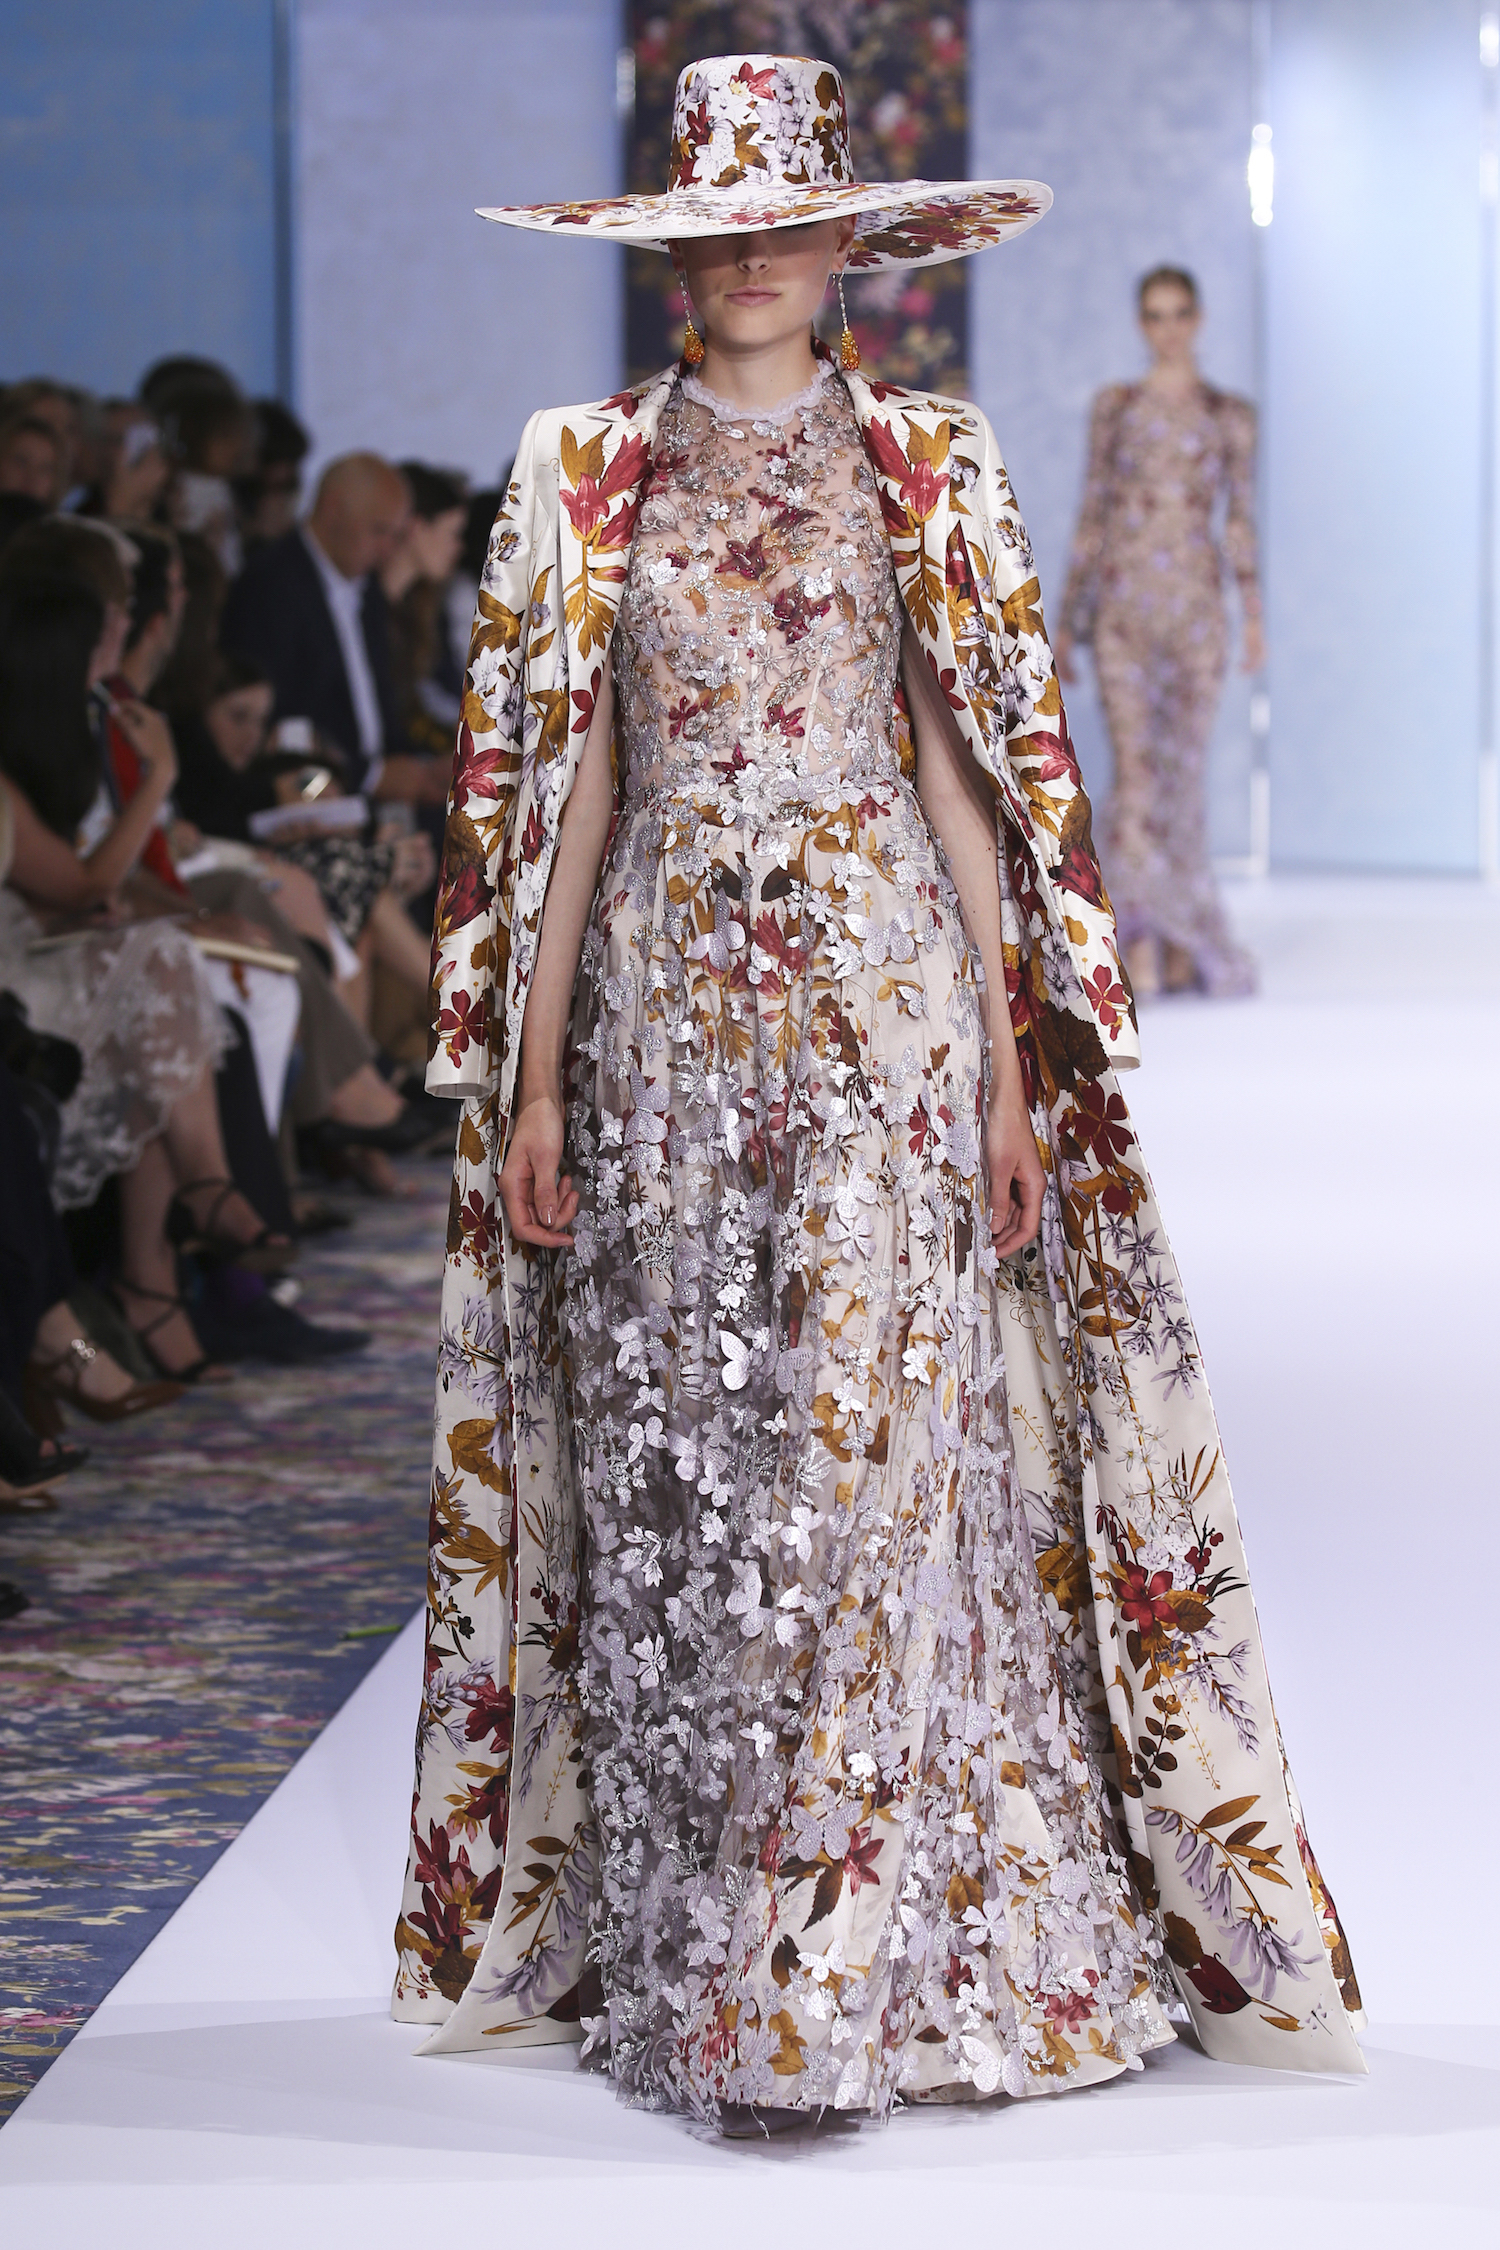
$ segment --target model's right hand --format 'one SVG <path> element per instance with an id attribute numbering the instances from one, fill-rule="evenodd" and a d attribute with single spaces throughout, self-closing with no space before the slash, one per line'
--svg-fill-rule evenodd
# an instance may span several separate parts
<path id="1" fill-rule="evenodd" d="M 548 1094 L 527 1100 L 516 1116 L 499 1184 L 501 1197 L 515 1238 L 537 1246 L 572 1248 L 572 1236 L 566 1231 L 578 1209 L 580 1200 L 569 1176 L 560 1174 L 564 1140 L 564 1115 L 561 1100 Z"/>
<path id="2" fill-rule="evenodd" d="M 1053 639 L 1052 647 L 1055 666 L 1058 678 L 1065 687 L 1075 683 L 1077 675 L 1074 657 L 1074 642 L 1072 634 L 1065 629 L 1059 629 Z"/>

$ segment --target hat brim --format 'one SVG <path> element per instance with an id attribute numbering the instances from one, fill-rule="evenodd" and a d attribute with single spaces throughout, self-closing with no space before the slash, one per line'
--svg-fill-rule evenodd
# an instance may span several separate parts
<path id="1" fill-rule="evenodd" d="M 754 187 L 746 182 L 731 189 L 690 188 L 656 196 L 637 195 L 585 202 L 479 208 L 477 216 L 525 229 L 665 250 L 672 241 L 753 232 L 852 215 L 859 221 L 847 265 L 851 272 L 925 265 L 963 257 L 1015 239 L 1044 216 L 1053 201 L 1050 189 L 1040 182 L 1021 180 L 942 182 L 911 180 L 903 182 Z"/>

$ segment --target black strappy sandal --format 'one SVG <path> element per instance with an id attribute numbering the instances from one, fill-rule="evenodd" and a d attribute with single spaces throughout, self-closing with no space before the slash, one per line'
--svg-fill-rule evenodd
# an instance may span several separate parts
<path id="1" fill-rule="evenodd" d="M 231 1381 L 233 1373 L 204 1352 L 186 1368 L 173 1368 L 160 1357 L 149 1339 L 176 1313 L 181 1312 L 191 1321 L 191 1310 L 182 1296 L 122 1281 L 111 1294 L 146 1357 L 165 1382 L 186 1386 L 204 1382 Z M 119 1294 L 120 1290 L 142 1301 L 159 1303 L 164 1309 L 142 1327 L 135 1327 Z"/>
<path id="2" fill-rule="evenodd" d="M 88 1459 L 88 1450 L 54 1438 L 52 1452 L 43 1453 L 43 1437 L 32 1428 L 7 1392 L 0 1391 L 0 1507 L 9 1512 L 38 1512 L 55 1507 L 50 1487 Z"/>
<path id="3" fill-rule="evenodd" d="M 248 1243 L 215 1231 L 214 1222 L 228 1198 L 241 1192 L 232 1179 L 210 1178 L 182 1184 L 173 1198 L 166 1215 L 166 1238 L 178 1252 L 227 1263 L 236 1263 L 247 1271 L 275 1276 L 284 1272 L 297 1256 L 296 1243 L 284 1237 L 277 1239 L 273 1229 L 267 1224 Z M 184 1198 L 198 1191 L 217 1189 L 205 1220 L 200 1225 Z"/>

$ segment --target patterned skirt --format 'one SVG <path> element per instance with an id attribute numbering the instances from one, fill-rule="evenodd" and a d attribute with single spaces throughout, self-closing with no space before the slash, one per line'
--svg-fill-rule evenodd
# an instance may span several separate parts
<path id="1" fill-rule="evenodd" d="M 758 804 L 728 788 L 648 788 L 621 816 L 584 952 L 570 1092 L 570 1161 L 582 1198 L 567 1288 L 575 1463 L 588 1537 L 579 1675 L 601 1874 L 590 1934 L 586 2049 L 632 2101 L 714 2117 L 721 2103 L 888 2112 L 893 2100 L 1035 2093 L 1112 2076 L 1172 2036 L 1158 2002 L 1160 1943 L 1132 1894 L 1096 1762 L 1067 1696 L 1013 1471 L 981 1142 L 985 1071 L 978 963 L 914 790 L 886 776 L 838 779 L 820 797 Z"/>

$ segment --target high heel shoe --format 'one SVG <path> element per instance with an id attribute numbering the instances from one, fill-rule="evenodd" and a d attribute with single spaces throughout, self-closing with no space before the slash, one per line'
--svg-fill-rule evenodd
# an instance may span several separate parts
<path id="1" fill-rule="evenodd" d="M 239 1192 L 234 1182 L 226 1178 L 210 1178 L 183 1184 L 171 1201 L 166 1216 L 166 1235 L 175 1249 L 186 1254 L 238 1264 L 248 1271 L 277 1275 L 284 1272 L 297 1255 L 295 1243 L 275 1239 L 273 1228 L 265 1224 L 249 1242 L 215 1230 L 214 1223 L 227 1200 Z M 218 1189 L 204 1221 L 200 1225 L 184 1198 L 197 1192 L 211 1189 Z"/>
<path id="2" fill-rule="evenodd" d="M 186 1368 L 173 1369 L 160 1356 L 149 1339 L 177 1313 L 182 1313 L 191 1321 L 190 1309 L 182 1296 L 123 1282 L 118 1286 L 133 1298 L 161 1304 L 164 1309 L 141 1328 L 130 1322 L 135 1339 L 149 1361 L 158 1371 L 166 1386 L 175 1386 L 179 1395 L 182 1388 L 204 1381 L 214 1382 L 232 1380 L 230 1370 L 222 1369 L 205 1351 Z M 123 1317 L 129 1321 L 129 1314 L 117 1291 L 112 1292 Z"/>
<path id="3" fill-rule="evenodd" d="M 33 1354 L 23 1372 L 23 1409 L 32 1429 L 48 1437 L 57 1437 L 63 1429 L 62 1401 L 96 1422 L 116 1422 L 164 1405 L 181 1395 L 182 1385 L 173 1379 L 147 1382 L 133 1381 L 129 1389 L 112 1398 L 91 1396 L 82 1387 L 84 1372 L 98 1355 L 96 1347 L 81 1334 L 72 1337 L 64 1351 L 47 1359 Z"/>
<path id="4" fill-rule="evenodd" d="M 88 1449 L 56 1441 L 50 1454 L 42 1453 L 43 1438 L 56 1437 L 51 1430 L 39 1434 L 6 1392 L 0 1392 L 0 1506 L 19 1511 L 47 1509 L 55 1506 L 49 1487 L 88 1459 Z"/>

